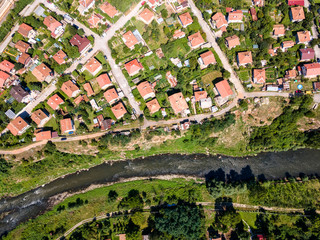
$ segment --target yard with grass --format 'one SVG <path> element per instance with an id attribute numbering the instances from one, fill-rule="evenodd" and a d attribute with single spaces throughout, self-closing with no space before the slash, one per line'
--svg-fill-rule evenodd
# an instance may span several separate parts
<path id="1" fill-rule="evenodd" d="M 269 68 L 267 69 L 266 70 L 266 82 L 269 83 L 275 83 L 277 78 L 276 75 L 275 69 L 273 68 Z"/>
<path id="2" fill-rule="evenodd" d="M 222 77 L 222 73 L 219 71 L 212 71 L 212 72 L 205 74 L 207 75 L 202 76 L 202 78 L 201 79 L 205 86 L 212 85 L 213 85 L 213 81 Z"/>
<path id="3" fill-rule="evenodd" d="M 122 1 L 116 0 L 106 0 L 112 4 L 115 8 L 124 13 L 134 6 L 140 1 L 138 0 L 120 0 Z"/>
<path id="4" fill-rule="evenodd" d="M 251 73 L 250 75 L 249 70 L 245 69 L 243 70 L 241 70 L 237 72 L 238 75 L 241 81 L 245 82 L 250 80 L 250 77 Z"/>
<path id="5" fill-rule="evenodd" d="M 300 83 L 303 87 L 302 91 L 312 91 L 313 89 L 313 85 L 311 80 L 308 80 L 305 82 L 298 81 L 294 82 L 296 81 L 291 81 L 290 84 L 290 89 L 294 91 L 299 89 L 297 87 Z"/>

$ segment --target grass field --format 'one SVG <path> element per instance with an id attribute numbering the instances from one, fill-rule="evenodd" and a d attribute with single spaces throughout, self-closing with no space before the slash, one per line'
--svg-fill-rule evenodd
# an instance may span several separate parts
<path id="1" fill-rule="evenodd" d="M 214 80 L 218 78 L 221 78 L 222 77 L 222 73 L 219 71 L 213 71 L 209 73 L 208 73 L 201 78 L 202 82 L 206 85 L 204 86 L 211 85 L 212 85 Z"/>
<path id="2" fill-rule="evenodd" d="M 274 69 L 272 68 L 268 68 L 270 69 L 266 69 L 266 82 L 268 83 L 272 83 L 276 82 L 276 74 Z"/>
<path id="3" fill-rule="evenodd" d="M 248 81 L 250 79 L 250 75 L 248 71 L 249 70 L 242 70 L 238 72 L 237 73 L 241 81 Z"/>
<path id="4" fill-rule="evenodd" d="M 120 0 L 122 1 L 116 0 L 109 0 L 107 1 L 111 3 L 111 5 L 113 5 L 117 9 L 122 12 L 125 13 L 127 11 L 137 3 L 140 1 L 138 0 Z"/>

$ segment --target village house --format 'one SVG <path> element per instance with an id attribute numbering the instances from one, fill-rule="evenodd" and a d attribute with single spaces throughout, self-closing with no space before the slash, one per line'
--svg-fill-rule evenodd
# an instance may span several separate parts
<path id="1" fill-rule="evenodd" d="M 260 7 L 264 6 L 264 1 L 266 0 L 252 0 L 253 4 L 254 5 Z"/>
<path id="2" fill-rule="evenodd" d="M 248 51 L 244 52 L 238 52 L 237 55 L 237 60 L 239 68 L 241 66 L 246 66 L 248 64 L 252 64 L 253 60 L 252 59 L 252 55 L 251 51 Z"/>
<path id="3" fill-rule="evenodd" d="M 297 73 L 295 69 L 291 69 L 293 70 L 287 70 L 285 75 L 285 79 L 293 79 L 297 77 Z"/>
<path id="4" fill-rule="evenodd" d="M 80 89 L 76 86 L 78 85 L 74 84 L 71 80 L 67 80 L 69 81 L 64 82 L 61 87 L 61 89 L 69 98 L 73 98 L 77 96 L 80 92 Z"/>
<path id="5" fill-rule="evenodd" d="M 19 50 L 21 53 L 25 53 L 29 51 L 28 50 L 32 47 L 31 46 L 30 44 L 20 40 L 15 44 L 15 48 Z"/>
<path id="6" fill-rule="evenodd" d="M 299 22 L 304 20 L 305 19 L 304 8 L 301 6 L 296 6 L 298 7 L 293 7 L 291 8 L 289 13 L 290 17 L 290 20 L 293 22 Z"/>
<path id="7" fill-rule="evenodd" d="M 100 7 L 101 11 L 105 13 L 111 18 L 116 17 L 114 16 L 118 15 L 118 10 L 108 2 L 104 2 Z"/>
<path id="8" fill-rule="evenodd" d="M 172 108 L 176 116 L 177 115 L 179 114 L 186 115 L 190 113 L 188 104 L 187 103 L 182 93 L 180 92 L 173 94 L 170 96 L 168 98 Z"/>
<path id="9" fill-rule="evenodd" d="M 301 32 L 297 32 L 297 38 L 296 36 L 297 42 L 297 44 L 303 44 L 308 45 L 311 40 L 311 36 L 310 31 L 299 31 Z"/>
<path id="10" fill-rule="evenodd" d="M 157 99 L 155 98 L 153 99 L 148 102 L 146 102 L 146 105 L 150 113 L 150 115 L 151 115 L 159 111 L 161 108 L 159 104 Z"/>
<path id="11" fill-rule="evenodd" d="M 204 40 L 202 37 L 200 32 L 198 32 L 193 34 L 189 36 L 188 37 L 189 43 L 191 47 L 192 48 L 194 49 L 199 47 L 206 42 Z"/>
<path id="12" fill-rule="evenodd" d="M 93 13 L 88 20 L 88 25 L 89 23 L 90 28 L 98 28 L 99 26 L 99 24 L 103 18 L 101 15 L 94 13 Z"/>
<path id="13" fill-rule="evenodd" d="M 252 21 L 257 21 L 258 20 L 257 13 L 254 7 L 252 7 L 251 9 L 250 7 L 250 12 L 252 19 Z"/>
<path id="14" fill-rule="evenodd" d="M 150 8 L 155 9 L 157 7 L 161 6 L 162 4 L 162 0 L 147 0 L 147 4 L 148 4 Z"/>
<path id="15" fill-rule="evenodd" d="M 23 52 L 23 53 L 18 56 L 18 62 L 26 66 L 28 66 L 31 62 L 32 60 L 30 55 L 26 53 Z"/>
<path id="16" fill-rule="evenodd" d="M 211 52 L 213 51 L 208 51 L 199 55 L 201 56 L 198 59 L 199 65 L 200 63 L 200 68 L 202 69 L 207 68 L 210 64 L 214 64 L 213 65 L 217 63 L 213 53 Z"/>
<path id="17" fill-rule="evenodd" d="M 31 114 L 31 118 L 37 125 L 37 126 L 45 124 L 49 119 L 49 117 L 43 110 L 39 109 L 35 111 Z"/>
<path id="18" fill-rule="evenodd" d="M 320 91 L 320 82 L 313 82 L 313 90 L 316 92 Z"/>
<path id="19" fill-rule="evenodd" d="M 215 84 L 215 87 L 217 91 L 221 98 L 225 98 L 229 97 L 233 95 L 233 92 L 227 80 L 223 80 Z"/>
<path id="20" fill-rule="evenodd" d="M 242 23 L 243 16 L 243 12 L 240 10 L 235 10 L 237 11 L 233 11 L 228 14 L 228 23 Z"/>
<path id="21" fill-rule="evenodd" d="M 289 41 L 285 41 L 281 43 L 282 51 L 285 51 L 289 48 L 293 47 L 295 44 L 295 42 L 291 40 L 287 40 Z"/>
<path id="22" fill-rule="evenodd" d="M 49 30 L 50 32 L 51 30 L 51 36 L 54 38 L 56 38 L 63 34 L 64 30 L 64 28 L 62 24 L 54 18 L 50 15 L 46 17 L 45 18 L 43 22 L 45 26 L 46 25 Z"/>
<path id="23" fill-rule="evenodd" d="M 7 60 L 3 60 L 0 64 L 0 70 L 8 73 L 14 73 L 14 64 L 10 62 Z"/>
<path id="24" fill-rule="evenodd" d="M 147 81 L 143 81 L 145 82 L 142 82 L 137 85 L 137 89 L 144 100 L 148 99 L 149 98 L 154 98 L 155 96 L 155 94 L 153 90 L 152 85 Z"/>
<path id="25" fill-rule="evenodd" d="M 123 103 L 122 102 L 118 102 L 118 103 L 111 108 L 111 109 L 113 113 L 116 118 L 117 119 L 121 119 L 127 112 L 127 111 Z"/>
<path id="26" fill-rule="evenodd" d="M 185 37 L 186 33 L 179 29 L 177 31 L 176 29 L 173 35 L 173 38 L 176 39 L 180 39 L 184 37 Z"/>
<path id="27" fill-rule="evenodd" d="M 145 8 L 139 15 L 139 19 L 143 21 L 144 23 L 148 25 L 149 24 L 151 23 L 155 16 L 153 12 L 147 8 Z"/>
<path id="28" fill-rule="evenodd" d="M 129 49 L 133 50 L 135 45 L 140 43 L 140 42 L 137 38 L 133 33 L 132 31 L 129 31 L 124 34 L 123 33 L 122 39 L 125 44 Z"/>
<path id="29" fill-rule="evenodd" d="M 88 83 L 83 84 L 83 87 L 86 92 L 87 92 L 87 96 L 89 97 L 95 94 L 94 93 L 94 92 L 92 88 L 90 83 L 86 82 Z"/>
<path id="30" fill-rule="evenodd" d="M 87 11 L 88 13 L 89 9 L 93 8 L 95 5 L 95 1 L 93 0 L 79 0 L 79 5 L 78 10 L 81 15 L 84 15 Z"/>
<path id="31" fill-rule="evenodd" d="M 66 63 L 67 55 L 61 50 L 59 50 L 53 57 L 54 60 L 60 65 Z"/>
<path id="32" fill-rule="evenodd" d="M 266 73 L 265 69 L 253 69 L 253 83 L 256 84 L 264 84 L 266 81 Z"/>
<path id="33" fill-rule="evenodd" d="M 208 98 L 207 97 L 207 92 L 205 91 L 195 91 L 194 94 L 194 99 L 197 103 L 198 102 L 202 99 Z"/>
<path id="34" fill-rule="evenodd" d="M 213 103 L 212 104 L 212 99 L 209 97 L 201 99 L 200 100 L 200 107 L 203 109 L 207 109 L 212 107 Z"/>
<path id="35" fill-rule="evenodd" d="M 26 121 L 19 116 L 13 120 L 8 124 L 7 128 L 14 136 L 21 135 L 27 130 L 30 126 Z"/>
<path id="36" fill-rule="evenodd" d="M 166 74 L 166 78 L 168 81 L 171 87 L 173 88 L 177 85 L 177 81 L 176 77 L 174 77 L 171 73 L 171 71 L 168 71 Z"/>
<path id="37" fill-rule="evenodd" d="M 90 72 L 93 76 L 97 75 L 102 69 L 102 65 L 97 59 L 93 57 L 93 58 L 90 59 L 85 65 L 82 70 L 82 71 L 86 70 Z"/>
<path id="38" fill-rule="evenodd" d="M 273 26 L 273 36 L 278 37 L 284 36 L 285 34 L 285 28 L 283 24 L 277 24 Z"/>
<path id="39" fill-rule="evenodd" d="M 119 100 L 120 98 L 118 94 L 116 89 L 115 88 L 111 88 L 107 90 L 104 94 L 104 96 L 108 103 L 111 105 L 115 102 Z"/>
<path id="40" fill-rule="evenodd" d="M 291 6 L 297 6 L 295 5 L 300 6 L 304 6 L 304 0 L 288 0 L 288 5 Z"/>
<path id="41" fill-rule="evenodd" d="M 81 37 L 81 36 L 77 34 L 70 40 L 70 44 L 73 46 L 77 46 L 80 54 L 81 55 L 88 51 L 92 46 L 90 41 L 85 37 Z"/>
<path id="42" fill-rule="evenodd" d="M 96 78 L 96 79 L 101 89 L 103 90 L 113 85 L 112 84 L 112 83 L 107 73 L 105 73 L 100 75 Z"/>
<path id="43" fill-rule="evenodd" d="M 19 85 L 15 85 L 14 87 L 13 85 L 10 91 L 10 94 L 16 101 L 21 102 L 26 102 L 27 100 L 28 94 L 29 96 L 28 92 L 27 92 Z"/>
<path id="44" fill-rule="evenodd" d="M 240 40 L 238 36 L 237 35 L 233 35 L 233 36 L 228 37 L 224 40 L 226 40 L 226 46 L 230 49 L 231 49 L 237 46 L 240 46 Z"/>
<path id="45" fill-rule="evenodd" d="M 305 48 L 303 49 L 299 49 L 300 57 L 300 61 L 309 61 L 314 60 L 315 56 L 315 52 L 313 48 Z"/>
<path id="46" fill-rule="evenodd" d="M 6 80 L 10 78 L 10 75 L 5 72 L 1 71 L 0 72 L 0 89 L 1 87 L 2 89 L 5 84 Z"/>
<path id="47" fill-rule="evenodd" d="M 185 28 L 193 23 L 193 20 L 189 12 L 185 12 L 187 13 L 184 13 L 178 16 L 179 19 L 183 27 Z"/>
<path id="48" fill-rule="evenodd" d="M 305 64 L 301 67 L 302 75 L 307 78 L 314 78 L 320 75 L 320 63 L 307 63 L 309 64 Z"/>
<path id="49" fill-rule="evenodd" d="M 35 140 L 38 141 L 48 140 L 52 138 L 52 133 L 49 129 L 48 131 L 39 131 L 34 133 L 35 137 Z"/>
<path id="50" fill-rule="evenodd" d="M 59 105 L 64 103 L 63 99 L 57 94 L 55 94 L 49 98 L 47 102 L 48 105 L 54 110 L 55 110 L 59 109 Z"/>
<path id="51" fill-rule="evenodd" d="M 32 74 L 36 77 L 38 81 L 42 82 L 45 81 L 49 82 L 51 79 L 48 78 L 54 75 L 53 71 L 43 63 L 41 63 L 41 64 L 34 68 L 34 71 L 33 69 Z"/>
<path id="52" fill-rule="evenodd" d="M 75 131 L 75 127 L 73 122 L 71 118 L 68 118 L 60 120 L 60 124 L 61 134 L 71 134 Z"/>
<path id="53" fill-rule="evenodd" d="M 129 75 L 129 76 L 133 76 L 139 73 L 140 70 L 144 70 L 144 69 L 141 63 L 136 59 L 130 61 L 126 63 L 125 64 L 125 68 L 127 71 Z"/>
<path id="54" fill-rule="evenodd" d="M 219 29 L 223 27 L 227 28 L 228 23 L 224 15 L 220 12 L 216 13 L 216 14 L 212 16 L 211 21 L 211 25 L 212 23 L 213 28 Z"/>
<path id="55" fill-rule="evenodd" d="M 24 23 L 23 23 L 19 26 L 18 30 L 18 34 L 19 32 L 23 37 L 31 39 L 35 37 L 36 36 L 36 32 L 34 31 L 32 27 Z"/>

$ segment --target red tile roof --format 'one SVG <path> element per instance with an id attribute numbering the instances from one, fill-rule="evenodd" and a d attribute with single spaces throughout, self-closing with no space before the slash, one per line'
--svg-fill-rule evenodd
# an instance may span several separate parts
<path id="1" fill-rule="evenodd" d="M 137 44 L 139 43 L 138 39 L 136 38 L 132 32 L 133 31 L 129 31 L 124 34 L 123 35 L 123 39 L 126 46 L 131 49 Z"/>
<path id="2" fill-rule="evenodd" d="M 218 29 L 228 24 L 226 19 L 224 15 L 220 12 L 216 13 L 214 16 L 213 14 L 212 20 L 215 21 L 215 24 Z"/>
<path id="3" fill-rule="evenodd" d="M 216 60 L 213 53 L 211 51 L 207 51 L 207 52 L 200 54 L 200 56 L 204 64 L 204 65 L 215 64 L 216 64 Z"/>
<path id="4" fill-rule="evenodd" d="M 30 31 L 34 29 L 30 26 L 24 23 L 23 23 L 19 26 L 18 30 L 18 34 L 19 32 L 23 37 L 27 38 Z"/>
<path id="5" fill-rule="evenodd" d="M 92 43 L 85 37 L 81 37 L 80 35 L 76 34 L 70 41 L 70 42 L 73 46 L 77 46 L 80 53 L 89 45 Z"/>
<path id="6" fill-rule="evenodd" d="M 254 21 L 257 21 L 258 20 L 257 13 L 254 7 L 250 8 L 250 13 L 252 17 L 253 22 Z"/>
<path id="7" fill-rule="evenodd" d="M 19 51 L 23 53 L 23 52 L 27 52 L 31 46 L 29 46 L 31 45 L 23 41 L 19 40 L 15 45 L 15 49 L 16 47 Z"/>
<path id="8" fill-rule="evenodd" d="M 113 18 L 118 12 L 116 8 L 109 3 L 107 2 L 103 3 L 100 7 L 100 9 L 110 17 Z"/>
<path id="9" fill-rule="evenodd" d="M 123 117 L 127 112 L 127 111 L 123 103 L 121 102 L 119 102 L 111 108 L 112 111 L 116 118 L 119 119 Z"/>
<path id="10" fill-rule="evenodd" d="M 284 35 L 285 35 L 285 28 L 283 24 L 277 24 L 273 26 L 273 33 L 275 36 Z"/>
<path id="11" fill-rule="evenodd" d="M 98 25 L 101 21 L 103 17 L 95 13 L 94 12 L 88 20 L 88 22 L 90 26 L 90 28 L 96 28 L 100 25 Z"/>
<path id="12" fill-rule="evenodd" d="M 151 115 L 160 110 L 161 108 L 156 98 L 155 98 L 150 101 L 146 103 L 147 108 L 148 108 Z"/>
<path id="13" fill-rule="evenodd" d="M 54 60 L 60 65 L 65 63 L 65 58 L 66 60 L 67 56 L 62 50 L 59 50 L 53 57 Z"/>
<path id="14" fill-rule="evenodd" d="M 94 93 L 93 89 L 92 88 L 90 83 L 85 83 L 83 86 L 84 90 L 87 92 L 87 96 L 89 97 L 93 95 Z"/>
<path id="15" fill-rule="evenodd" d="M 308 63 L 310 64 L 305 64 L 302 66 L 302 70 L 305 70 L 305 74 L 303 74 L 307 77 L 316 76 L 320 75 L 320 63 Z"/>
<path id="16" fill-rule="evenodd" d="M 184 32 L 179 29 L 177 31 L 176 29 L 173 35 L 173 38 L 176 39 L 180 38 L 185 37 L 185 32 Z"/>
<path id="17" fill-rule="evenodd" d="M 7 127 L 14 136 L 20 135 L 20 133 L 18 132 L 20 132 L 28 126 L 27 122 L 19 116 L 13 120 L 9 123 Z"/>
<path id="18" fill-rule="evenodd" d="M 298 42 L 299 43 L 307 43 L 311 41 L 311 38 L 310 31 L 299 31 L 301 32 L 297 32 Z"/>
<path id="19" fill-rule="evenodd" d="M 63 25 L 53 17 L 49 15 L 49 16 L 46 17 L 43 22 L 51 32 L 52 33 L 56 32 L 54 31 L 59 27 Z"/>
<path id="20" fill-rule="evenodd" d="M 215 86 L 219 93 L 222 98 L 223 98 L 233 95 L 233 92 L 227 80 L 223 80 L 215 84 Z"/>
<path id="21" fill-rule="evenodd" d="M 252 64 L 252 56 L 251 51 L 247 51 L 245 52 L 239 52 L 238 55 L 238 59 L 239 65 L 250 64 Z"/>
<path id="22" fill-rule="evenodd" d="M 208 98 L 207 97 L 207 92 L 205 91 L 198 91 L 194 92 L 195 101 L 197 102 L 201 100 L 202 99 Z"/>
<path id="23" fill-rule="evenodd" d="M 300 53 L 300 60 L 302 61 L 309 60 L 313 60 L 315 57 L 315 52 L 313 48 L 307 48 L 303 49 L 299 49 Z"/>
<path id="24" fill-rule="evenodd" d="M 192 47 L 196 47 L 204 43 L 205 43 L 205 42 L 200 33 L 201 32 L 198 32 L 196 33 L 189 36 L 188 35 L 188 39 Z"/>
<path id="25" fill-rule="evenodd" d="M 0 72 L 0 88 L 2 88 L 3 87 L 5 82 L 10 76 L 10 75 L 5 72 L 1 71 Z"/>
<path id="26" fill-rule="evenodd" d="M 187 103 L 182 93 L 180 92 L 178 93 L 176 93 L 168 97 L 170 103 L 173 110 L 176 115 L 180 113 L 189 108 Z"/>
<path id="27" fill-rule="evenodd" d="M 3 60 L 0 64 L 0 70 L 10 73 L 13 68 L 14 70 L 14 64 L 6 60 Z"/>
<path id="28" fill-rule="evenodd" d="M 304 10 L 302 6 L 298 6 L 296 7 L 292 7 L 291 10 L 291 16 L 293 21 L 300 21 L 305 19 L 305 17 Z"/>
<path id="29" fill-rule="evenodd" d="M 30 55 L 24 52 L 19 56 L 18 61 L 20 63 L 26 65 L 31 61 L 31 59 Z"/>
<path id="30" fill-rule="evenodd" d="M 104 96 L 108 103 L 110 104 L 116 100 L 120 99 L 119 98 L 119 96 L 115 88 L 111 88 L 107 90 L 104 94 Z"/>
<path id="31" fill-rule="evenodd" d="M 47 118 L 48 118 L 47 114 L 45 113 L 40 109 L 37 110 L 31 114 L 31 118 L 38 126 L 41 122 L 41 121 Z"/>
<path id="32" fill-rule="evenodd" d="M 54 110 L 58 109 L 60 104 L 63 104 L 64 102 L 61 97 L 60 98 L 58 94 L 55 94 L 49 98 L 47 102 L 48 105 Z"/>
<path id="33" fill-rule="evenodd" d="M 180 15 L 179 14 L 179 18 L 183 26 L 185 27 L 193 23 L 193 20 L 189 12 L 185 12 L 187 13 L 184 13 Z"/>
<path id="34" fill-rule="evenodd" d="M 79 0 L 79 4 L 86 8 L 95 0 Z"/>
<path id="35" fill-rule="evenodd" d="M 143 81 L 145 82 L 142 82 L 137 85 L 137 89 L 142 97 L 143 98 L 144 98 L 148 95 L 154 93 L 153 88 L 152 90 L 151 84 L 147 81 Z"/>
<path id="36" fill-rule="evenodd" d="M 69 81 L 64 82 L 61 87 L 61 90 L 69 97 L 74 97 L 72 96 L 74 92 L 79 90 L 79 89 L 71 80 L 67 80 Z"/>
<path id="37" fill-rule="evenodd" d="M 243 12 L 240 10 L 235 10 L 237 11 L 230 12 L 228 16 L 228 21 L 242 21 L 243 17 Z"/>
<path id="38" fill-rule="evenodd" d="M 43 63 L 41 63 L 41 64 L 34 68 L 34 71 L 33 69 L 32 74 L 36 77 L 38 81 L 43 82 L 47 77 L 51 75 L 52 71 L 52 70 Z"/>
<path id="39" fill-rule="evenodd" d="M 253 72 L 253 77 L 254 83 L 259 84 L 264 84 L 266 81 L 266 73 L 265 69 L 254 69 Z"/>
<path id="40" fill-rule="evenodd" d="M 42 131 L 35 133 L 36 141 L 48 140 L 52 138 L 52 134 L 50 130 L 48 131 Z"/>
<path id="41" fill-rule="evenodd" d="M 111 85 L 112 85 L 111 81 L 107 73 L 103 73 L 105 74 L 102 74 L 96 78 L 97 81 L 100 87 L 101 88 L 103 89 Z"/>
<path id="42" fill-rule="evenodd" d="M 62 133 L 68 132 L 73 130 L 73 126 L 71 118 L 68 118 L 60 120 L 60 124 L 61 132 Z"/>
<path id="43" fill-rule="evenodd" d="M 131 61 L 130 61 L 126 63 L 125 62 L 125 67 L 127 71 L 130 76 L 137 74 L 140 70 L 143 70 L 143 67 L 141 63 L 136 59 L 135 59 Z"/>
<path id="44" fill-rule="evenodd" d="M 150 22 L 152 21 L 154 17 L 154 13 L 147 8 L 145 8 L 139 15 L 140 18 L 143 19 L 146 24 L 152 23 Z"/>
<path id="45" fill-rule="evenodd" d="M 98 69 L 102 67 L 101 63 L 95 58 L 94 57 L 92 58 L 88 61 L 84 67 L 92 74 L 94 74 Z"/>
<path id="46" fill-rule="evenodd" d="M 227 37 L 226 40 L 227 43 L 229 48 L 231 49 L 232 48 L 240 45 L 240 40 L 238 36 L 236 35 L 232 35 L 234 36 Z"/>

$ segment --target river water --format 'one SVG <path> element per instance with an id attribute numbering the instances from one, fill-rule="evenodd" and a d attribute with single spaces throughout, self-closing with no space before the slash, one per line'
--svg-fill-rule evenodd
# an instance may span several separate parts
<path id="1" fill-rule="evenodd" d="M 262 176 L 268 179 L 275 179 L 284 177 L 289 174 L 293 176 L 297 176 L 301 173 L 309 175 L 320 173 L 320 150 L 312 150 L 304 149 L 302 150 L 272 153 L 262 153 L 256 156 L 240 158 L 224 156 L 190 155 L 183 155 L 173 154 L 154 156 L 141 159 L 130 160 L 107 163 L 91 168 L 87 171 L 83 171 L 57 179 L 41 187 L 32 190 L 16 197 L 0 200 L 0 231 L 0 235 L 17 227 L 20 223 L 37 216 L 47 209 L 49 198 L 61 193 L 78 191 L 86 188 L 93 184 L 100 184 L 116 182 L 125 179 L 137 177 L 149 177 L 163 175 L 183 175 L 201 177 L 205 177 L 209 172 L 221 169 L 227 174 L 233 171 L 240 173 L 244 170 L 251 172 L 256 176 Z"/>

